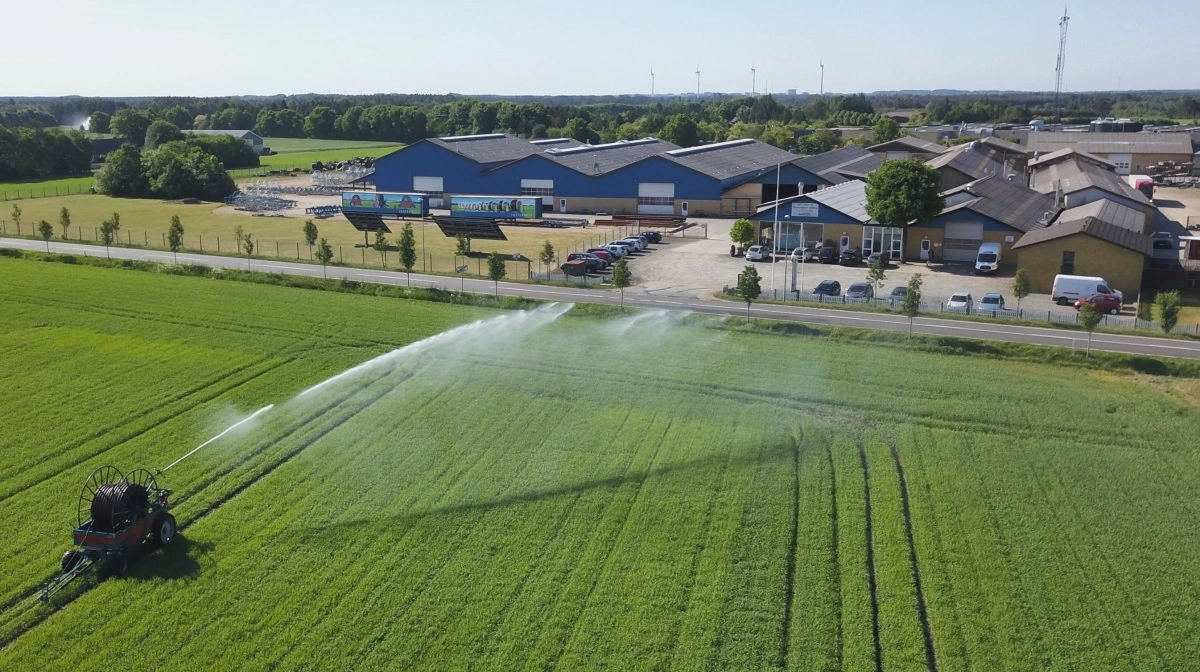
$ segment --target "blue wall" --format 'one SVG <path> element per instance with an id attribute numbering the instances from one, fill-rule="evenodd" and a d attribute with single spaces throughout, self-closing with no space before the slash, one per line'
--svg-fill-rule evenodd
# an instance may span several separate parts
<path id="1" fill-rule="evenodd" d="M 810 185 L 828 185 L 829 181 L 813 174 L 793 164 L 785 164 L 780 171 L 779 183 L 795 185 L 800 182 Z M 751 182 L 759 184 L 776 184 L 777 170 L 773 168 L 766 172 L 748 181 L 743 178 L 727 181 L 725 188 Z"/>
<path id="2" fill-rule="evenodd" d="M 555 198 L 637 198 L 639 182 L 674 183 L 676 200 L 720 200 L 721 181 L 660 157 L 651 157 L 600 176 L 587 176 L 538 154 L 487 172 L 483 166 L 432 143 L 420 142 L 381 158 L 375 163 L 375 183 L 379 191 L 412 191 L 412 176 L 441 176 L 446 193 L 513 195 L 519 194 L 522 179 L 553 179 Z"/>

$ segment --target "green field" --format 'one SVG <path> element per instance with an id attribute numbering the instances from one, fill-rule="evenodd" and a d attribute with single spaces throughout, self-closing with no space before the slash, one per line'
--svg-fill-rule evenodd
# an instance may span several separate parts
<path id="1" fill-rule="evenodd" d="M 648 312 L 610 321 L 573 316 L 558 305 L 520 313 L 0 258 L 0 376 L 0 529 L 0 670 L 102 669 L 135 663 L 139 669 L 430 669 L 1187 670 L 1200 655 L 1200 544 L 1194 533 L 1200 473 L 1196 382 L 861 345 L 830 338 L 749 334 L 711 320 Z M 255 428 L 221 440 L 166 474 L 183 530 L 176 544 L 140 559 L 125 576 L 82 587 L 47 608 L 25 597 L 52 573 L 67 542 L 83 477 L 98 465 L 161 467 L 249 412 L 274 403 Z M 339 371 L 424 337 L 483 318 L 306 394 L 295 396 Z"/>
<path id="2" fill-rule="evenodd" d="M 258 257 L 310 260 L 302 230 L 304 217 L 255 217 L 212 202 L 193 205 L 147 199 L 120 199 L 95 194 L 21 201 L 22 215 L 21 233 L 30 238 L 41 218 L 55 224 L 54 240 L 59 240 L 62 232 L 57 224 L 61 207 L 69 208 L 73 224 L 67 240 L 97 243 L 100 224 L 115 212 L 120 213 L 121 229 L 118 233 L 121 243 L 167 250 L 166 235 L 172 215 L 179 215 L 185 230 L 183 242 L 185 251 L 232 253 L 235 247 L 234 231 L 239 224 L 258 241 Z M 498 251 L 508 256 L 517 253 L 534 260 L 531 267 L 522 262 L 509 262 L 509 278 L 523 279 L 530 268 L 535 275 L 541 270 L 536 260 L 545 241 L 549 239 L 563 261 L 569 249 L 583 250 L 600 242 L 602 236 L 617 237 L 627 235 L 626 229 L 610 227 L 568 228 L 504 227 L 508 241 L 473 241 L 472 250 L 483 253 Z M 401 226 L 394 224 L 386 257 L 373 249 L 361 250 L 365 238 L 342 217 L 314 221 L 320 232 L 334 247 L 335 259 L 356 265 L 397 270 L 398 262 L 396 247 Z M 418 259 L 416 269 L 449 274 L 454 273 L 456 264 L 465 263 L 462 257 L 456 257 L 456 240 L 445 237 L 434 223 L 414 223 Z M 17 234 L 10 215 L 11 205 L 0 207 L 1 230 L 7 235 Z M 468 262 L 470 274 L 487 268 L 481 259 Z M 104 255 L 103 247 L 97 247 L 95 254 Z M 425 266 L 419 257 L 424 253 L 427 259 Z M 327 202 L 338 203 L 336 195 Z"/>
<path id="3" fill-rule="evenodd" d="M 391 151 L 403 145 L 391 142 L 382 142 L 358 140 L 329 140 L 305 138 L 283 138 L 269 137 L 264 139 L 264 145 L 279 154 L 352 149 L 374 151 L 362 153 L 367 156 L 375 156 L 379 149 Z"/>
<path id="4" fill-rule="evenodd" d="M 94 179 L 91 175 L 40 180 L 0 183 L 0 201 L 5 201 L 85 194 L 93 187 Z M 11 205 L 0 211 L 0 219 L 9 219 Z"/>
<path id="5" fill-rule="evenodd" d="M 261 168 L 272 169 L 289 169 L 293 168 L 310 169 L 313 162 L 320 161 L 326 163 L 349 159 L 357 157 L 380 157 L 393 151 L 399 149 L 399 145 L 334 149 L 326 149 L 273 155 L 260 157 Z"/>

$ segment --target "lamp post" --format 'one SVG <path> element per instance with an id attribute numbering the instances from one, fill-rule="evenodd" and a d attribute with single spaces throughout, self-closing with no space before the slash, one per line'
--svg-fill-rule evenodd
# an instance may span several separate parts
<path id="1" fill-rule="evenodd" d="M 798 295 L 802 290 L 804 282 L 804 266 L 806 258 L 806 241 L 804 229 L 804 221 L 801 219 L 801 238 L 799 248 L 801 253 L 801 257 L 799 261 L 799 268 L 800 272 L 799 285 L 794 288 Z M 785 230 L 790 231 L 790 221 L 791 215 L 784 215 L 785 223 Z M 793 264 L 797 263 L 793 260 Z"/>

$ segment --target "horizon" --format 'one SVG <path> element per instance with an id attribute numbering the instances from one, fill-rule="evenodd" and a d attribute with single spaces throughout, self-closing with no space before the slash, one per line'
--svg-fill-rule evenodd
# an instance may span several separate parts
<path id="1" fill-rule="evenodd" d="M 614 96 L 651 94 L 667 96 L 695 95 L 698 69 L 702 94 L 729 95 L 820 91 L 823 62 L 825 92 L 973 91 L 1053 92 L 1061 6 L 1033 0 L 1017 0 L 1000 13 L 984 6 L 962 7 L 950 0 L 928 0 L 917 13 L 877 0 L 867 0 L 852 16 L 834 7 L 818 6 L 799 11 L 781 0 L 765 2 L 748 19 L 743 8 L 702 0 L 683 13 L 670 6 L 650 6 L 619 0 L 603 8 L 558 6 L 543 0 L 517 0 L 502 8 L 476 0 L 450 0 L 437 6 L 399 7 L 380 2 L 363 8 L 378 28 L 359 30 L 356 24 L 337 21 L 326 5 L 307 0 L 242 4 L 212 0 L 204 10 L 133 0 L 116 0 L 99 7 L 77 0 L 61 0 L 51 7 L 32 3 L 10 9 L 12 25 L 54 24 L 57 48 L 48 49 L 37 31 L 19 31 L 0 44 L 0 59 L 28 63 L 35 54 L 39 67 L 9 73 L 7 97 L 204 97 L 306 95 L 235 93 L 229 91 L 302 91 L 317 95 L 370 95 L 386 91 L 423 95 L 492 90 L 463 96 Z M 1118 44 L 1191 44 L 1190 27 L 1200 21 L 1200 5 L 1171 8 L 1171 21 L 1128 22 L 1128 6 L 1113 0 L 1097 0 L 1070 14 L 1063 92 L 1190 91 L 1197 83 L 1188 58 L 1156 61 L 1153 68 L 1114 49 Z M 445 17 L 508 17 L 499 32 Z"/>

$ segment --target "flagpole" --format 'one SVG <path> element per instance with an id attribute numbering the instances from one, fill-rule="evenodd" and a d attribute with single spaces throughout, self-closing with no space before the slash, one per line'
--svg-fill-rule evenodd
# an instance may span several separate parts
<path id="1" fill-rule="evenodd" d="M 779 236 L 779 216 L 780 194 L 780 179 L 782 163 L 778 163 L 777 168 L 776 195 L 775 203 L 773 233 L 771 261 L 772 259 L 772 298 L 776 298 L 775 293 L 775 254 L 778 250 Z"/>

